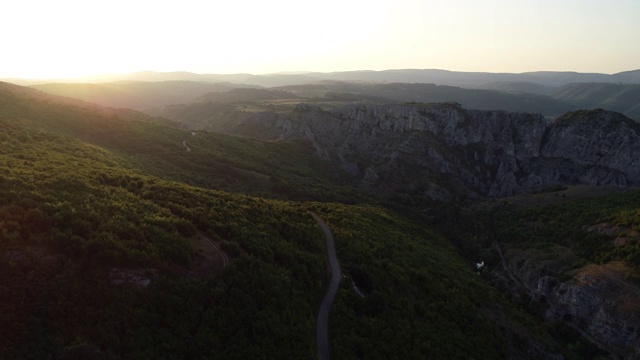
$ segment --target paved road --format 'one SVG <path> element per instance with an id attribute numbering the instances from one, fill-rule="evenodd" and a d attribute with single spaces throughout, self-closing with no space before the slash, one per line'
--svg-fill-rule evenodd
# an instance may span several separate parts
<path id="1" fill-rule="evenodd" d="M 316 215 L 312 213 L 312 215 L 319 224 L 325 234 L 327 251 L 328 258 L 332 273 L 330 283 L 319 310 L 317 321 L 317 349 L 318 355 L 321 360 L 326 360 L 330 359 L 329 343 L 328 328 L 328 324 L 330 308 L 335 297 L 338 287 L 341 275 L 340 269 L 335 249 L 334 239 L 327 225 Z"/>

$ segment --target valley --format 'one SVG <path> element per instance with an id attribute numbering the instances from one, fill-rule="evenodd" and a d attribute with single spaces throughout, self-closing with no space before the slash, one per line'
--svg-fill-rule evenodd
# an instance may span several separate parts
<path id="1" fill-rule="evenodd" d="M 487 74 L 403 70 L 392 71 L 219 78 L 147 73 L 129 81 L 86 84 L 43 84 L 27 87 L 0 82 L 0 301 L 0 358 L 206 358 L 387 359 L 391 358 L 494 359 L 634 359 L 640 355 L 640 189 L 640 131 L 633 94 L 637 83 L 601 85 L 637 77 L 637 72 L 607 76 L 571 73 Z"/>

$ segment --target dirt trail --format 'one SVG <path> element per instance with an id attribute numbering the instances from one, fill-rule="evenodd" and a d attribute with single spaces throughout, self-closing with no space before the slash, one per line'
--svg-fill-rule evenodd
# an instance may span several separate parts
<path id="1" fill-rule="evenodd" d="M 199 235 L 204 239 L 208 241 L 216 250 L 221 256 L 223 265 L 223 268 L 227 266 L 229 263 L 229 258 L 227 254 L 223 251 L 219 245 L 210 238 L 207 234 L 203 232 L 199 232 Z"/>

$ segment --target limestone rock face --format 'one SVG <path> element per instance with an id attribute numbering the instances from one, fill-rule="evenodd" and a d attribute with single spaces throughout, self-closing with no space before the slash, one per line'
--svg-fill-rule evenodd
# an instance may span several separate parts
<path id="1" fill-rule="evenodd" d="M 563 321 L 578 330 L 588 339 L 599 346 L 624 359 L 640 359 L 640 299 L 640 287 L 625 276 L 624 265 L 620 263 L 613 263 L 602 265 L 590 264 L 573 271 L 569 279 L 561 275 L 564 266 L 561 262 L 549 261 L 542 261 L 540 257 L 530 251 L 510 250 L 505 254 L 506 262 L 506 270 L 515 281 L 525 288 L 529 296 L 545 305 L 547 309 L 545 317 L 549 320 Z"/>
<path id="2" fill-rule="evenodd" d="M 580 112 L 559 118 L 551 126 L 548 137 L 543 145 L 542 154 L 546 157 L 567 159 L 579 165 L 619 172 L 615 178 L 608 181 L 622 183 L 630 180 L 633 185 L 637 184 L 640 173 L 640 127 L 634 122 L 617 113 L 596 110 Z M 592 179 L 597 180 L 598 176 L 591 174 Z"/>
<path id="3" fill-rule="evenodd" d="M 326 111 L 309 105 L 299 105 L 295 111 L 288 113 L 257 113 L 249 115 L 232 131 L 238 134 L 271 139 L 301 138 L 310 141 L 319 156 L 338 165 L 357 179 L 361 186 L 382 191 L 417 193 L 433 198 L 446 200 L 459 196 L 478 197 L 491 196 L 498 197 L 539 190 L 552 186 L 578 184 L 636 186 L 640 184 L 640 126 L 620 114 L 598 110 L 572 112 L 550 121 L 539 115 L 507 112 L 466 110 L 455 104 L 423 105 L 372 105 L 355 104 Z M 588 265 L 572 273 L 568 279 L 564 273 L 576 259 L 566 259 L 566 263 L 547 261 L 544 256 L 532 256 L 530 251 L 518 253 L 513 249 L 503 257 L 504 270 L 519 289 L 526 289 L 526 295 L 546 305 L 546 318 L 567 322 L 593 342 L 625 359 L 638 359 L 640 346 L 640 289 L 612 265 Z"/>
<path id="4" fill-rule="evenodd" d="M 614 353 L 630 359 L 637 359 L 640 355 L 638 351 L 640 347 L 640 310 L 638 306 L 640 299 L 640 291 L 636 285 L 625 280 L 623 275 L 606 266 L 591 264 L 579 270 L 570 281 L 561 284 L 552 290 L 551 297 L 555 306 L 550 310 L 548 315 L 568 321 L 584 331 L 592 339 Z"/>
<path id="5" fill-rule="evenodd" d="M 444 200 L 457 196 L 480 197 L 486 196 L 501 197 L 543 189 L 551 186 L 576 184 L 638 186 L 640 175 L 640 126 L 620 114 L 598 110 L 569 113 L 551 122 L 540 115 L 497 111 L 466 110 L 455 104 L 364 105 L 354 104 L 330 110 L 322 110 L 307 104 L 300 104 L 295 111 L 287 113 L 262 112 L 250 114 L 228 132 L 265 139 L 284 139 L 301 138 L 310 141 L 319 157 L 336 163 L 344 170 L 359 180 L 362 186 L 380 190 L 419 193 Z"/>

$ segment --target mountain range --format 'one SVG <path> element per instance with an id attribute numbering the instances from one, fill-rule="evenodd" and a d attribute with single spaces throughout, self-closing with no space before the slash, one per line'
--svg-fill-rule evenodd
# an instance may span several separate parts
<path id="1" fill-rule="evenodd" d="M 9 83 L 0 83 L 0 301 L 0 358 L 284 358 L 315 358 L 316 315 L 329 277 L 323 232 L 311 213 L 324 220 L 333 235 L 342 273 L 328 327 L 333 358 L 431 358 L 526 359 L 637 358 L 640 353 L 640 248 L 639 175 L 640 125 L 622 114 L 601 109 L 556 108 L 551 116 L 481 107 L 509 98 L 514 106 L 553 104 L 539 94 L 517 94 L 433 84 L 365 83 L 323 78 L 321 83 L 270 87 L 173 80 L 169 82 L 115 82 L 86 85 L 46 85 L 78 94 L 76 100 Z M 153 109 L 142 112 L 93 104 L 88 93 Z M 606 102 L 600 93 L 567 88 L 566 98 Z M 616 93 L 620 104 L 633 95 L 631 84 L 602 91 Z M 475 109 L 437 96 L 450 93 L 476 105 Z M 186 103 L 168 105 L 174 98 Z"/>
<path id="2" fill-rule="evenodd" d="M 31 84 L 34 88 L 54 94 L 71 97 L 111 107 L 125 107 L 161 115 L 163 108 L 171 105 L 213 102 L 232 102 L 237 96 L 232 92 L 246 88 L 259 88 L 290 92 L 302 102 L 314 97 L 337 97 L 372 101 L 380 103 L 399 102 L 457 102 L 467 108 L 485 110 L 504 110 L 518 112 L 538 113 L 553 117 L 571 110 L 598 108 L 620 112 L 633 119 L 640 119 L 638 92 L 640 88 L 640 70 L 624 72 L 611 75 L 567 72 L 536 72 L 516 74 L 502 73 L 470 73 L 439 70 L 404 70 L 255 75 L 247 74 L 219 75 L 181 72 L 167 73 L 145 72 L 114 76 L 106 76 L 69 82 Z M 234 101 L 253 101 L 245 96 Z M 273 93 L 269 99 L 275 100 Z M 287 98 L 280 93 L 279 98 Z"/>
<path id="3" fill-rule="evenodd" d="M 399 69 L 395 70 L 369 71 L 350 71 L 323 73 L 317 72 L 280 73 L 259 75 L 249 74 L 199 74 L 187 72 L 160 72 L 146 71 L 128 74 L 95 76 L 72 79 L 4 79 L 2 80 L 28 85 L 39 83 L 61 82 L 98 83 L 124 81 L 148 81 L 152 82 L 167 81 L 227 82 L 256 85 L 269 87 L 278 86 L 316 83 L 324 80 L 341 81 L 374 82 L 429 83 L 445 85 L 476 88 L 488 84 L 499 82 L 532 83 L 548 87 L 558 87 L 571 83 L 640 83 L 640 70 L 625 71 L 613 74 L 568 72 L 556 71 L 544 71 L 517 73 L 464 72 L 435 69 Z"/>

